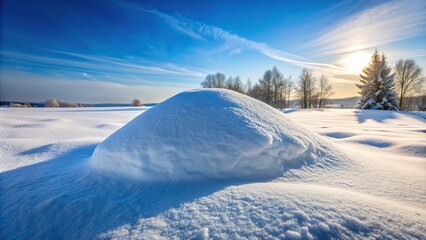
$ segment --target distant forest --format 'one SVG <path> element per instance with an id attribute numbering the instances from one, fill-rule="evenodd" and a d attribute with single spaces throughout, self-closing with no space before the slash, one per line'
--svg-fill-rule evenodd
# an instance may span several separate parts
<path id="1" fill-rule="evenodd" d="M 242 93 L 262 101 L 276 108 L 285 108 L 298 107 L 306 109 L 309 108 L 324 108 L 328 107 L 339 108 L 351 108 L 385 110 L 426 111 L 426 98 L 425 77 L 422 76 L 422 69 L 411 59 L 399 60 L 393 69 L 388 67 L 386 58 L 384 54 L 379 55 L 376 49 L 372 56 L 371 62 L 364 68 L 360 74 L 360 83 L 356 84 L 360 91 L 360 97 L 355 97 L 331 101 L 330 98 L 334 93 L 332 87 L 329 82 L 327 76 L 323 75 L 316 77 L 311 69 L 303 68 L 296 82 L 292 82 L 292 76 L 284 77 L 277 67 L 265 71 L 264 75 L 254 85 L 249 78 L 246 84 L 243 84 L 239 76 L 226 78 L 225 74 L 219 72 L 207 75 L 201 86 L 205 88 L 225 88 Z"/>

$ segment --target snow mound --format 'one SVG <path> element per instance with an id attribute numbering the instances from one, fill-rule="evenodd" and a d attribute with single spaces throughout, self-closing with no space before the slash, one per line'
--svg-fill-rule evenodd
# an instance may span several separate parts
<path id="1" fill-rule="evenodd" d="M 91 163 L 96 169 L 111 172 L 145 181 L 188 181 L 198 179 L 219 179 L 223 178 L 244 179 L 264 179 L 278 177 L 282 175 L 284 171 L 290 168 L 299 168 L 306 164 L 312 164 L 316 162 L 318 157 L 326 153 L 321 146 L 326 145 L 320 137 L 314 133 L 301 127 L 279 111 L 259 101 L 244 95 L 229 90 L 209 89 L 187 91 L 179 94 L 152 108 L 131 121 L 97 146 L 91 158 Z"/>

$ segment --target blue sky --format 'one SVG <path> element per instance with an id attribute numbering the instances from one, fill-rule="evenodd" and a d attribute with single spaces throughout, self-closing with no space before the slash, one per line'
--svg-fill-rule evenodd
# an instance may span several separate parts
<path id="1" fill-rule="evenodd" d="M 217 1 L 133 1 L 115 0 L 103 1 L 85 0 L 77 1 L 45 0 L 37 1 L 3 0 L 1 11 L 1 45 L 0 100 L 43 101 L 50 98 L 89 103 L 100 102 L 130 102 L 134 97 L 146 102 L 159 102 L 181 91 L 199 87 L 206 74 L 219 71 L 227 75 L 240 76 L 244 81 L 249 78 L 255 83 L 266 70 L 276 66 L 286 75 L 296 81 L 299 73 L 304 66 L 313 69 L 316 75 L 327 75 L 336 93 L 334 97 L 346 97 L 358 95 L 355 85 L 360 68 L 368 63 L 369 56 L 376 48 L 387 55 L 392 66 L 398 58 L 414 58 L 421 67 L 426 67 L 426 1 L 419 0 L 375 1 Z"/>

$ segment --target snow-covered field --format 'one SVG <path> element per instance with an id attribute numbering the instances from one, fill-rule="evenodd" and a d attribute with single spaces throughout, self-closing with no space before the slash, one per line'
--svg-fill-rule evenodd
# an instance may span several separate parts
<path id="1" fill-rule="evenodd" d="M 199 179 L 187 182 L 147 182 L 94 170 L 90 158 L 96 146 L 122 126 L 146 110 L 146 108 L 94 108 L 54 109 L 40 108 L 36 109 L 0 109 L 0 203 L 1 239 L 81 239 L 104 238 L 186 239 L 191 238 L 208 239 L 328 239 L 333 238 L 356 239 L 426 239 L 426 113 L 420 113 L 343 110 L 305 111 L 288 110 L 281 114 L 283 119 L 289 118 L 304 127 L 300 136 L 310 132 L 324 151 L 318 153 L 325 159 L 331 156 L 339 160 L 314 164 L 297 165 L 284 171 L 282 176 L 268 181 Z"/>

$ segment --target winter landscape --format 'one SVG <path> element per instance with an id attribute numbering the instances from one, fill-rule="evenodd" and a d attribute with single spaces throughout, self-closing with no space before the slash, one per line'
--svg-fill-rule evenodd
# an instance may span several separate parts
<path id="1" fill-rule="evenodd" d="M 94 1 L 73 2 L 45 0 L 43 5 L 18 0 L 1 2 L 0 129 L 0 239 L 426 239 L 426 80 L 424 73 L 426 61 L 426 3 L 422 1 L 332 1 L 245 3 L 200 2 L 140 1 L 108 1 L 104 4 Z M 237 9 L 243 12 L 228 16 Z"/>
<path id="2" fill-rule="evenodd" d="M 335 238 L 358 239 L 369 238 L 422 239 L 426 237 L 425 198 L 425 113 L 333 109 L 317 110 L 287 110 L 283 113 L 240 94 L 227 92 L 196 91 L 181 94 L 150 110 L 145 108 L 23 109 L 2 109 L 2 114 L 9 117 L 1 119 L 2 159 L 2 234 L 7 238 L 112 238 L 116 239 L 165 238 L 236 239 L 255 238 L 322 239 Z M 215 102 L 213 106 L 205 107 L 204 101 Z M 190 98 L 198 99 L 195 104 L 191 104 Z M 130 123 L 117 132 L 115 131 L 133 119 Z M 204 121 L 213 118 L 221 121 Z M 149 152 L 150 158 L 142 157 Z M 107 141 L 100 143 L 112 134 Z"/>

